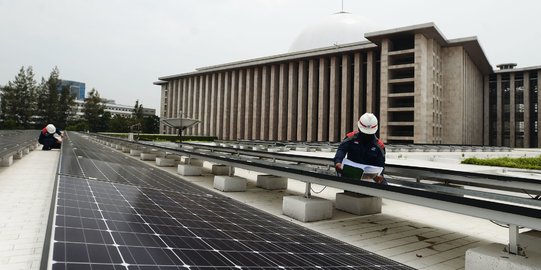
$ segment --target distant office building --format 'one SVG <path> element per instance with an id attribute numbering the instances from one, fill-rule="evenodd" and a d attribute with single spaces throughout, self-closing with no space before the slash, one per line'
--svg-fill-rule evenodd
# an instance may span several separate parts
<path id="1" fill-rule="evenodd" d="M 187 134 L 200 135 L 212 135 L 225 140 L 271 140 L 309 142 L 338 142 L 350 131 L 356 129 L 356 121 L 363 112 L 374 112 L 380 121 L 378 136 L 387 143 L 501 145 L 516 147 L 538 147 L 540 142 L 538 129 L 539 79 L 541 67 L 513 69 L 513 65 L 505 65 L 494 71 L 475 36 L 448 40 L 433 23 L 429 23 L 379 31 L 367 32 L 366 26 L 349 13 L 340 12 L 325 19 L 315 27 L 310 27 L 295 40 L 288 53 L 200 68 L 192 72 L 160 77 L 155 84 L 161 86 L 161 118 L 186 117 L 200 119 L 201 123 L 187 130 Z M 175 134 L 175 130 L 162 124 L 159 132 Z"/>
<path id="2" fill-rule="evenodd" d="M 105 105 L 105 112 L 109 112 L 113 116 L 118 115 L 126 117 L 132 117 L 134 110 L 134 106 L 126 105 L 116 104 L 114 100 L 109 100 L 105 99 L 103 104 Z M 76 117 L 83 117 L 84 115 L 83 111 L 84 105 L 84 101 L 79 100 L 75 100 Z M 156 110 L 151 108 L 147 108 L 143 107 L 143 116 L 149 116 L 156 115 Z"/>
<path id="3" fill-rule="evenodd" d="M 85 83 L 81 82 L 72 81 L 66 80 L 61 80 L 57 91 L 61 91 L 65 86 L 69 87 L 70 93 L 74 96 L 76 100 L 84 100 L 86 92 L 86 88 Z"/>

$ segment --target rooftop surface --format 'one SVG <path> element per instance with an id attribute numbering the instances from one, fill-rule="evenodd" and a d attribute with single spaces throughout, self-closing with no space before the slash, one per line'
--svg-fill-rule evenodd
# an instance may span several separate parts
<path id="1" fill-rule="evenodd" d="M 282 215 L 282 196 L 287 195 L 299 195 L 304 193 L 305 183 L 289 179 L 288 190 L 270 191 L 255 187 L 255 178 L 258 173 L 239 169 L 235 173 L 249 180 L 246 192 L 220 192 L 220 193 L 282 218 L 418 269 L 464 269 L 464 252 L 470 248 L 496 242 L 504 244 L 508 242 L 508 230 L 485 220 L 391 200 L 383 199 L 382 214 L 364 216 L 357 216 L 334 209 L 333 219 L 317 222 L 303 223 Z M 40 265 L 56 172 L 60 152 L 56 150 L 48 151 L 35 150 L 9 167 L 0 167 L 0 197 L 2 201 L 0 208 L 0 263 L 3 269 L 39 269 Z M 387 153 L 387 163 L 418 165 L 440 168 L 451 168 L 472 171 L 490 171 L 515 174 L 527 173 L 531 174 L 535 172 L 505 171 L 501 169 L 457 164 L 462 157 L 508 155 L 513 156 L 540 155 L 539 150 L 515 150 L 511 152 L 409 153 Z M 213 189 L 213 177 L 210 173 L 197 177 L 178 176 L 174 167 L 157 167 L 152 161 L 140 161 L 171 173 L 182 179 L 214 191 L 219 192 Z M 335 194 L 343 191 L 332 188 L 313 185 L 313 196 L 334 200 Z M 316 153 L 325 156 L 333 153 Z"/>

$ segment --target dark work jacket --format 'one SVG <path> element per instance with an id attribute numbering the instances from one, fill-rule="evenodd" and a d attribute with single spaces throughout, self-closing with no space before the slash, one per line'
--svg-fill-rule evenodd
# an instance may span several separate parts
<path id="1" fill-rule="evenodd" d="M 346 137 L 339 146 L 334 158 L 334 163 L 342 163 L 342 160 L 346 157 L 353 162 L 381 167 L 385 168 L 385 147 L 382 141 L 374 135 L 372 135 L 369 142 L 364 142 L 360 140 L 364 137 L 361 132 L 356 131 L 348 133 Z"/>
<path id="2" fill-rule="evenodd" d="M 43 128 L 40 133 L 38 140 L 39 143 L 45 146 L 52 146 L 56 144 L 57 144 L 57 139 L 53 137 L 55 135 L 53 134 L 49 134 L 46 129 L 47 128 Z M 55 132 L 56 134 L 61 135 L 61 130 L 57 128 Z"/>

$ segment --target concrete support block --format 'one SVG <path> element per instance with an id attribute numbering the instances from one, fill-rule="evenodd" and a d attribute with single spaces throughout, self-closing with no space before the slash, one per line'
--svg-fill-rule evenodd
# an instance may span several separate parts
<path id="1" fill-rule="evenodd" d="M 338 209 L 350 213 L 358 215 L 367 215 L 381 213 L 382 201 L 381 197 L 374 197 L 356 193 L 346 191 L 346 192 L 336 194 L 336 209 Z"/>
<path id="2" fill-rule="evenodd" d="M 23 151 L 21 150 L 17 151 L 13 156 L 13 159 L 18 160 L 18 159 L 22 159 L 23 155 Z"/>
<path id="3" fill-rule="evenodd" d="M 122 150 L 123 146 L 121 145 L 117 145 L 116 144 L 115 149 L 120 150 Z"/>
<path id="4" fill-rule="evenodd" d="M 30 150 L 30 147 L 27 147 L 22 150 L 23 154 L 24 155 L 25 155 L 29 154 Z"/>
<path id="5" fill-rule="evenodd" d="M 31 151 L 35 150 L 38 146 L 37 144 L 32 144 L 30 145 L 29 146 L 29 150 Z"/>
<path id="6" fill-rule="evenodd" d="M 181 163 L 186 164 L 192 165 L 194 166 L 198 166 L 202 167 L 204 161 L 199 159 L 193 158 L 189 158 L 185 156 L 184 156 L 182 157 L 181 158 Z"/>
<path id="7" fill-rule="evenodd" d="M 174 159 L 170 159 L 161 157 L 156 157 L 156 165 L 162 167 L 172 167 L 176 165 L 178 165 L 177 164 Z"/>
<path id="8" fill-rule="evenodd" d="M 483 246 L 470 249 L 466 251 L 465 260 L 465 270 L 479 270 L 483 269 L 500 270 L 529 270 L 540 269 L 541 261 L 541 253 L 533 251 L 526 251 L 526 256 L 522 256 L 510 254 L 504 251 L 505 245 L 497 243 L 493 243 L 486 246 Z"/>
<path id="9" fill-rule="evenodd" d="M 283 198 L 282 211 L 284 215 L 291 217 L 295 219 L 303 222 L 307 222 L 323 220 L 332 218 L 333 206 L 331 201 L 326 200 L 319 198 L 311 197 L 313 198 L 307 198 L 300 196 L 284 196 Z"/>
<path id="10" fill-rule="evenodd" d="M 257 181 L 256 186 L 265 189 L 270 190 L 287 189 L 287 186 L 288 182 L 287 178 L 271 175 L 258 175 L 256 181 Z"/>
<path id="11" fill-rule="evenodd" d="M 140 155 L 140 159 L 144 161 L 155 161 L 156 159 L 156 154 L 152 153 L 141 153 Z"/>
<path id="12" fill-rule="evenodd" d="M 184 176 L 197 176 L 201 175 L 201 170 L 203 169 L 199 166 L 189 165 L 183 164 L 179 164 L 177 167 L 177 173 Z"/>
<path id="13" fill-rule="evenodd" d="M 2 158 L 0 158 L 0 167 L 8 167 L 12 165 L 13 163 L 13 157 L 11 154 L 10 156 L 6 156 Z"/>
<path id="14" fill-rule="evenodd" d="M 143 151 L 138 149 L 131 149 L 130 152 L 130 156 L 140 156 Z"/>
<path id="15" fill-rule="evenodd" d="M 217 175 L 229 175 L 234 173 L 235 169 L 235 168 L 230 166 L 219 164 L 211 164 L 211 168 L 210 170 L 212 174 Z M 231 174 L 230 172 L 231 169 Z"/>
<path id="16" fill-rule="evenodd" d="M 235 192 L 244 191 L 246 190 L 247 180 L 243 178 L 240 177 L 232 176 L 216 175 L 214 178 L 213 187 L 221 191 L 230 192 Z"/>
<path id="17" fill-rule="evenodd" d="M 125 153 L 130 153 L 131 149 L 128 147 L 122 147 L 122 152 Z"/>

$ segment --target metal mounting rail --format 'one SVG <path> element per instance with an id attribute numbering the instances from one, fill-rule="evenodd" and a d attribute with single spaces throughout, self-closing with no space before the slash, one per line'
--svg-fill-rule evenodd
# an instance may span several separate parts
<path id="1" fill-rule="evenodd" d="M 416 189 L 404 186 L 386 185 L 381 185 L 370 182 L 354 181 L 332 175 L 300 169 L 299 166 L 287 164 L 278 164 L 256 159 L 243 159 L 239 156 L 222 154 L 205 151 L 182 149 L 174 149 L 156 146 L 152 147 L 176 153 L 193 158 L 197 158 L 207 161 L 254 171 L 290 178 L 309 183 L 333 187 L 339 189 L 395 200 L 476 217 L 487 219 L 506 224 L 511 224 L 532 229 L 541 230 L 541 210 L 533 199 L 531 205 L 522 205 L 508 204 L 475 198 L 464 197 L 440 192 L 433 190 L 426 190 Z M 116 141 L 128 142 L 124 140 L 115 138 Z M 417 169 L 421 170 L 431 170 L 429 169 Z"/>
<path id="2" fill-rule="evenodd" d="M 541 195 L 541 180 L 532 178 L 521 178 L 509 176 L 457 171 L 444 169 L 426 168 L 403 165 L 386 164 L 385 169 L 385 174 L 389 175 L 412 178 L 417 181 L 426 180 L 436 181 L 478 187 L 516 192 L 527 192 L 534 195 Z M 258 157 L 306 164 L 319 165 L 333 168 L 334 164 L 331 158 L 318 157 L 302 155 L 295 155 L 280 153 L 273 153 L 265 151 L 258 151 L 254 150 L 193 144 L 185 144 L 189 147 L 200 150 Z M 175 149 L 148 144 L 144 144 L 151 147 L 166 149 L 170 151 Z"/>

